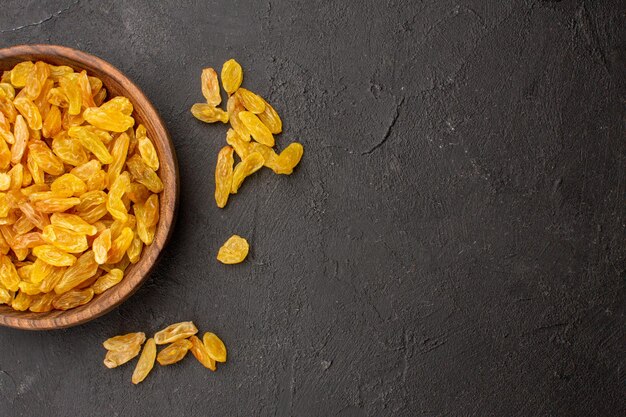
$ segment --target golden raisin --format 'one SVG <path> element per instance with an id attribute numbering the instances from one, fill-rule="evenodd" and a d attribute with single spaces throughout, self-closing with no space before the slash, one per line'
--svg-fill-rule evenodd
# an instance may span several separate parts
<path id="1" fill-rule="evenodd" d="M 203 343 L 205 346 L 210 357 L 217 362 L 226 362 L 227 357 L 227 353 L 226 348 L 223 342 L 217 335 L 213 333 L 208 332 L 203 335 Z"/>
<path id="2" fill-rule="evenodd" d="M 208 350 L 204 344 L 197 336 L 193 335 L 188 339 L 192 344 L 190 349 L 195 358 L 204 366 L 212 371 L 216 371 L 216 365 L 215 361 L 209 354 Z"/>
<path id="3" fill-rule="evenodd" d="M 219 261 L 225 264 L 236 264 L 242 262 L 246 257 L 248 253 L 249 249 L 249 245 L 247 241 L 243 238 L 237 235 L 234 235 L 229 238 L 219 250 L 217 257 Z"/>
<path id="4" fill-rule="evenodd" d="M 267 126 L 265 126 L 257 116 L 251 112 L 247 111 L 243 111 L 238 113 L 239 118 L 247 128 L 251 135 L 256 141 L 265 145 L 269 147 L 273 147 L 275 143 L 274 138 Z"/>
<path id="5" fill-rule="evenodd" d="M 195 118 L 206 123 L 213 123 L 219 121 L 223 123 L 227 123 L 229 119 L 229 114 L 218 107 L 209 106 L 211 105 L 204 103 L 196 103 L 191 107 L 191 112 Z"/>
<path id="6" fill-rule="evenodd" d="M 221 103 L 221 99 L 219 87 L 218 77 L 216 71 L 212 68 L 206 68 L 202 70 L 201 79 L 201 83 L 202 93 L 205 98 L 207 102 L 210 106 L 216 106 Z"/>
<path id="7" fill-rule="evenodd" d="M 231 188 L 233 179 L 233 168 L 234 160 L 233 155 L 234 149 L 230 146 L 226 146 L 219 152 L 215 172 L 215 199 L 218 207 L 223 208 L 227 203 Z"/>
<path id="8" fill-rule="evenodd" d="M 144 380 L 153 368 L 155 362 L 157 351 L 155 342 L 153 338 L 151 338 L 146 341 L 142 352 L 132 376 L 131 380 L 133 384 L 138 384 Z"/>
<path id="9" fill-rule="evenodd" d="M 260 169 L 264 164 L 264 159 L 262 155 L 258 152 L 253 152 L 248 155 L 239 163 L 235 166 L 232 177 L 231 193 L 235 194 L 236 193 L 246 177 L 252 174 Z"/>
<path id="10" fill-rule="evenodd" d="M 164 349 L 159 352 L 157 356 L 157 360 L 161 366 L 170 365 L 176 363 L 183 359 L 187 352 L 192 347 L 192 343 L 186 339 L 182 339 L 174 342 Z"/>
<path id="11" fill-rule="evenodd" d="M 175 323 L 158 332 L 154 336 L 155 342 L 159 345 L 174 342 L 181 339 L 184 339 L 197 333 L 198 331 L 195 325 L 190 321 L 185 322 Z"/>
<path id="12" fill-rule="evenodd" d="M 243 80 L 243 71 L 241 65 L 232 58 L 224 63 L 221 72 L 222 85 L 225 91 L 229 94 L 234 93 L 240 86 Z"/>

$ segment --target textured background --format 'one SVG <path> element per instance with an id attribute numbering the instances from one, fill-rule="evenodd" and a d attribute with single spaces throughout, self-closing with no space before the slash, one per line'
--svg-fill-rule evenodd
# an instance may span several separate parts
<path id="1" fill-rule="evenodd" d="M 625 284 L 626 252 L 624 228 L 625 165 L 625 6 L 623 1 L 399 0 L 334 2 L 305 0 L 135 1 L 4 0 L 0 17 L 0 46 L 40 42 L 68 45 L 98 55 L 121 69 L 147 93 L 167 123 L 179 157 L 182 193 L 177 228 L 159 266 L 145 286 L 119 309 L 87 325 L 62 331 L 35 333 L 0 328 L 0 416 L 20 416 L 368 416 L 616 416 L 625 414 Z M 219 66 L 233 56 L 245 69 L 245 86 L 267 97 L 282 115 L 286 128 L 277 146 L 299 139 L 305 146 L 305 157 L 293 176 L 276 176 L 265 170 L 250 178 L 224 211 L 217 209 L 212 197 L 214 160 L 227 128 L 194 121 L 188 110 L 200 98 L 199 77 L 202 66 Z M 157 368 L 141 386 L 131 386 L 132 365 L 109 371 L 102 364 L 102 340 L 119 333 L 142 330 L 149 333 L 178 320 L 194 320 L 201 329 L 220 333 L 229 348 L 229 362 L 213 374 L 190 358 L 170 368 Z M 253 249 L 246 263 L 228 268 L 213 259 L 219 246 L 233 232 L 249 237 Z"/>

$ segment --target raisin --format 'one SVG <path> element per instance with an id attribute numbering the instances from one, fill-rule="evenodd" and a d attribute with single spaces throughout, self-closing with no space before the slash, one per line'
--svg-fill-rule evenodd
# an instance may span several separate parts
<path id="1" fill-rule="evenodd" d="M 229 119 L 228 113 L 224 111 L 218 107 L 213 107 L 208 104 L 204 103 L 197 103 L 192 105 L 191 112 L 194 117 L 203 122 L 208 123 L 214 123 L 220 121 L 223 123 L 227 123 Z"/>
<path id="2" fill-rule="evenodd" d="M 249 249 L 249 245 L 247 241 L 243 238 L 237 235 L 234 235 L 229 238 L 219 250 L 217 257 L 219 261 L 225 264 L 236 264 L 242 262 L 246 257 L 248 253 Z"/>
<path id="3" fill-rule="evenodd" d="M 210 357 L 217 362 L 221 362 L 222 363 L 226 362 L 227 357 L 227 353 L 226 348 L 223 342 L 217 335 L 213 333 L 208 332 L 203 335 L 203 342 L 205 346 Z"/>
<path id="4" fill-rule="evenodd" d="M 18 115 L 15 122 L 14 129 L 14 143 L 11 149 L 11 161 L 14 165 L 18 163 L 22 160 L 29 138 L 29 131 L 28 126 L 22 115 Z"/>
<path id="5" fill-rule="evenodd" d="M 78 81 L 78 75 L 73 73 L 71 74 L 67 74 L 59 78 L 59 84 L 62 91 L 67 98 L 69 106 L 68 107 L 68 115 L 79 115 L 81 111 L 82 104 L 82 95 Z"/>
<path id="6" fill-rule="evenodd" d="M 59 267 L 66 266 L 73 266 L 76 262 L 76 257 L 65 252 L 52 245 L 41 245 L 33 248 L 33 255 L 37 257 L 47 263 L 51 265 Z"/>
<path id="7" fill-rule="evenodd" d="M 13 102 L 14 106 L 25 119 L 27 122 L 29 127 L 34 130 L 41 130 L 43 122 L 42 120 L 42 116 L 37 107 L 32 101 L 27 98 L 23 97 L 17 97 Z"/>
<path id="8" fill-rule="evenodd" d="M 222 85 L 225 91 L 229 94 L 234 93 L 240 86 L 243 80 L 243 71 L 241 65 L 232 58 L 224 63 L 221 71 L 221 75 Z"/>
<path id="9" fill-rule="evenodd" d="M 164 366 L 173 364 L 178 362 L 183 359 L 187 352 L 192 347 L 192 343 L 186 339 L 182 339 L 174 342 L 159 352 L 157 356 L 157 360 L 160 365 Z"/>
<path id="10" fill-rule="evenodd" d="M 275 143 L 274 138 L 267 126 L 265 126 L 257 116 L 251 112 L 247 111 L 238 112 L 238 116 L 250 133 L 252 137 L 256 141 L 265 145 L 269 147 L 273 147 Z"/>
<path id="11" fill-rule="evenodd" d="M 266 101 L 262 99 L 264 101 L 265 107 L 264 111 L 257 115 L 262 122 L 266 125 L 272 134 L 276 134 L 281 133 L 282 129 L 282 121 L 279 116 L 275 109 Z"/>
<path id="12" fill-rule="evenodd" d="M 225 207 L 227 203 L 231 188 L 233 179 L 233 168 L 234 160 L 233 155 L 234 149 L 230 146 L 224 146 L 218 154 L 217 162 L 215 170 L 215 199 L 218 207 L 221 208 Z"/>
<path id="13" fill-rule="evenodd" d="M 92 288 L 95 294 L 100 294 L 118 284 L 122 280 L 124 272 L 120 269 L 115 268 L 106 274 L 100 277 L 93 283 Z"/>
<path id="14" fill-rule="evenodd" d="M 132 346 L 125 350 L 116 351 L 112 350 L 108 351 L 105 357 L 104 361 L 104 365 L 108 368 L 114 368 L 119 366 L 129 361 L 135 357 L 140 353 L 141 349 L 141 344 L 130 345 Z"/>
<path id="15" fill-rule="evenodd" d="M 137 345 L 143 344 L 146 339 L 145 333 L 141 332 L 135 332 L 117 336 L 110 338 L 103 342 L 103 347 L 110 351 L 124 351 L 129 349 Z"/>
<path id="16" fill-rule="evenodd" d="M 107 262 L 108 254 L 109 249 L 110 251 L 112 241 L 110 229 L 106 229 L 100 233 L 93 242 L 92 247 L 94 254 L 96 262 L 101 265 Z"/>
<path id="17" fill-rule="evenodd" d="M 154 193 L 160 193 L 163 189 L 163 184 L 157 174 L 145 164 L 139 155 L 134 155 L 127 160 L 127 166 L 133 178 L 138 182 L 145 186 Z"/>
<path id="18" fill-rule="evenodd" d="M 212 371 L 216 371 L 216 364 L 214 359 L 210 356 L 206 347 L 203 343 L 197 336 L 193 335 L 188 339 L 191 343 L 191 347 L 190 349 L 195 358 L 204 366 Z"/>
<path id="19" fill-rule="evenodd" d="M 119 111 L 108 109 L 106 110 L 101 108 L 88 108 L 84 110 L 83 115 L 84 119 L 90 124 L 98 128 L 114 132 L 123 132 L 133 126 L 135 122 L 133 118 Z"/>
<path id="20" fill-rule="evenodd" d="M 89 250 L 81 255 L 73 266 L 69 267 L 65 272 L 59 283 L 54 287 L 54 291 L 58 294 L 62 294 L 72 289 L 88 279 L 95 275 L 98 269 L 98 265 L 95 261 L 93 251 Z"/>
<path id="21" fill-rule="evenodd" d="M 232 177 L 231 193 L 235 194 L 236 193 L 246 177 L 252 174 L 260 169 L 264 164 L 264 159 L 262 155 L 258 152 L 253 152 L 248 155 L 239 163 L 235 166 Z"/>
<path id="22" fill-rule="evenodd" d="M 82 146 L 96 156 L 101 163 L 105 164 L 109 164 L 113 162 L 113 158 L 99 136 L 85 127 L 72 127 L 67 131 L 70 137 L 78 139 Z"/>
<path id="23" fill-rule="evenodd" d="M 259 114 L 265 112 L 265 101 L 261 97 L 254 93 L 244 88 L 239 88 L 235 94 L 239 99 L 245 108 L 247 110 L 255 114 Z"/>
<path id="24" fill-rule="evenodd" d="M 113 159 L 111 163 L 108 168 L 108 183 L 113 184 L 122 171 L 123 168 L 126 161 L 129 146 L 130 138 L 126 132 L 120 134 L 114 142 L 113 147 L 111 151 L 111 155 Z"/>
<path id="25" fill-rule="evenodd" d="M 94 290 L 90 288 L 79 290 L 72 290 L 62 294 L 56 298 L 53 302 L 53 308 L 60 310 L 68 310 L 85 304 L 89 302 L 93 298 L 94 294 Z"/>
<path id="26" fill-rule="evenodd" d="M 70 173 L 68 173 L 56 178 L 51 185 L 51 190 L 54 195 L 60 197 L 66 197 L 79 196 L 83 194 L 87 191 L 87 187 L 85 183 L 80 178 Z"/>
<path id="27" fill-rule="evenodd" d="M 81 253 L 88 249 L 89 246 L 85 234 L 78 233 L 52 224 L 45 227 L 42 234 L 43 239 L 49 244 L 51 244 L 64 251 L 70 253 Z"/>
<path id="28" fill-rule="evenodd" d="M 138 384 L 144 380 L 153 368 L 155 362 L 157 351 L 155 342 L 153 338 L 149 338 L 146 342 L 143 348 L 142 352 L 132 376 L 131 380 L 133 384 Z"/>
<path id="29" fill-rule="evenodd" d="M 202 70 L 201 77 L 201 83 L 202 93 L 206 100 L 209 105 L 215 107 L 221 103 L 221 99 L 219 87 L 218 76 L 216 72 L 213 68 L 206 68 Z"/>
<path id="30" fill-rule="evenodd" d="M 93 225 L 86 222 L 80 217 L 78 215 L 65 213 L 55 213 L 51 215 L 50 220 L 51 224 L 57 226 L 82 234 L 92 236 L 97 233 L 97 228 Z"/>
<path id="31" fill-rule="evenodd" d="M 160 345 L 169 343 L 174 342 L 181 339 L 184 339 L 197 333 L 198 330 L 192 321 L 187 321 L 173 324 L 158 332 L 154 336 L 156 344 Z"/>

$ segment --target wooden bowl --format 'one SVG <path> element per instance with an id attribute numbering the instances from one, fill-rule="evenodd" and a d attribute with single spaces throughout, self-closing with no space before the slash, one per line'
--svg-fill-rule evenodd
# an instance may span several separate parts
<path id="1" fill-rule="evenodd" d="M 29 330 L 43 330 L 63 328 L 78 325 L 98 317 L 112 310 L 133 294 L 147 278 L 160 253 L 171 235 L 177 207 L 179 187 L 177 162 L 174 148 L 166 128 L 160 116 L 141 90 L 115 67 L 103 60 L 87 53 L 66 47 L 53 45 L 22 45 L 0 49 L 0 70 L 9 70 L 17 63 L 27 60 L 35 61 L 39 60 L 56 65 L 66 65 L 78 70 L 86 70 L 88 74 L 100 78 L 107 89 L 109 98 L 115 96 L 122 95 L 130 99 L 134 107 L 133 116 L 137 122 L 145 125 L 149 136 L 154 142 L 160 161 L 160 167 L 158 173 L 164 184 L 164 189 L 160 196 L 160 218 L 153 243 L 149 246 L 145 246 L 139 262 L 129 266 L 123 279 L 119 284 L 95 297 L 88 303 L 80 307 L 65 311 L 53 311 L 45 313 L 19 312 L 6 305 L 0 305 L 0 325 Z"/>

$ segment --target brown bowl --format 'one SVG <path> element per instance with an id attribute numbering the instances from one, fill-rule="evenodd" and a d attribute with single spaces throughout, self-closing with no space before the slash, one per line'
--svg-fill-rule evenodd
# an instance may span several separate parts
<path id="1" fill-rule="evenodd" d="M 0 70 L 9 70 L 17 63 L 28 60 L 35 61 L 39 60 L 56 65 L 66 65 L 78 70 L 86 70 L 88 74 L 100 78 L 107 89 L 109 97 L 122 95 L 130 99 L 134 107 L 134 117 L 137 123 L 143 123 L 155 145 L 160 161 L 159 175 L 163 181 L 164 189 L 160 196 L 160 217 L 153 244 L 145 247 L 138 263 L 129 266 L 123 279 L 119 284 L 95 297 L 88 303 L 80 307 L 65 311 L 53 311 L 45 313 L 19 312 L 5 305 L 0 305 L 0 325 L 29 330 L 43 330 L 63 328 L 82 324 L 109 312 L 133 294 L 147 278 L 159 255 L 169 238 L 173 229 L 179 191 L 177 162 L 174 148 L 164 123 L 155 109 L 140 89 L 115 67 L 103 60 L 92 55 L 67 47 L 52 45 L 19 45 L 0 50 Z"/>

